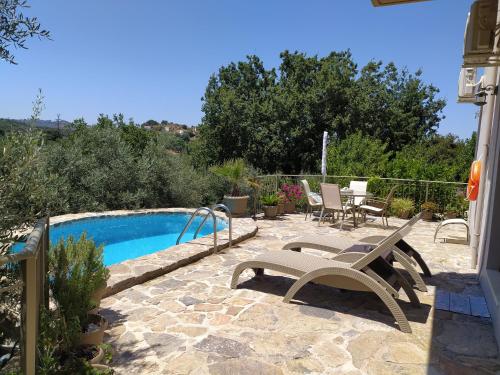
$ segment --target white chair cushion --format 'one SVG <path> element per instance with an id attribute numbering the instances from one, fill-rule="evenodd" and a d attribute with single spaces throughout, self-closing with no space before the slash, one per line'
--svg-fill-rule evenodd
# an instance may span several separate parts
<path id="1" fill-rule="evenodd" d="M 366 205 L 362 205 L 361 204 L 360 209 L 367 211 L 369 211 L 379 213 L 383 211 L 383 209 L 378 207 L 370 206 Z"/>
<path id="2" fill-rule="evenodd" d="M 323 202 L 322 198 L 318 193 L 310 192 L 308 195 L 312 200 L 313 201 L 317 204 L 323 204 Z"/>

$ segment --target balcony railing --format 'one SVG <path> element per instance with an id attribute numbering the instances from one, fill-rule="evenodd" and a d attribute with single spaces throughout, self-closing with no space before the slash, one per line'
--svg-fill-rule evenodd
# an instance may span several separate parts
<path id="1" fill-rule="evenodd" d="M 49 296 L 47 278 L 47 269 L 49 241 L 49 218 L 47 217 L 38 221 L 28 238 L 22 251 L 9 253 L 0 257 L 0 269 L 7 270 L 20 270 L 20 279 L 0 289 L 0 294 L 8 294 L 19 288 L 23 288 L 21 294 L 19 319 L 20 323 L 20 365 L 22 374 L 31 375 L 36 373 L 37 353 L 37 342 L 39 327 L 40 307 L 48 308 Z"/>
<path id="2" fill-rule="evenodd" d="M 443 212 L 448 206 L 461 201 L 466 207 L 465 196 L 467 184 L 455 182 L 422 180 L 387 178 L 355 176 L 315 175 L 291 175 L 275 174 L 258 176 L 261 183 L 260 194 L 262 195 L 277 192 L 283 183 L 294 184 L 300 184 L 300 180 L 307 179 L 312 191 L 319 192 L 319 185 L 321 182 L 334 183 L 338 184 L 342 187 L 349 186 L 349 182 L 353 180 L 363 180 L 368 181 L 368 191 L 379 197 L 385 197 L 394 185 L 398 185 L 395 195 L 396 198 L 404 198 L 413 199 L 416 210 L 420 210 L 421 204 L 427 201 L 431 201 L 437 204 Z"/>

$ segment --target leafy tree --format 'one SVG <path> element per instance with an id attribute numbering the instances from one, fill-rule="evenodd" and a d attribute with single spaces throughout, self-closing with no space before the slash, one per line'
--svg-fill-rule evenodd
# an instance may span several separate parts
<path id="1" fill-rule="evenodd" d="M 169 137 L 159 136 L 151 139 L 146 147 L 142 156 L 138 163 L 138 178 L 141 187 L 139 194 L 141 198 L 143 207 L 166 207 L 173 206 L 184 207 L 199 206 L 202 200 L 203 192 L 203 176 L 198 175 L 187 158 L 175 154 L 170 148 L 170 141 Z"/>
<path id="2" fill-rule="evenodd" d="M 81 127 L 67 138 L 56 144 L 51 145 L 46 149 L 45 158 L 47 172 L 58 175 L 65 181 L 66 189 L 60 193 L 61 197 L 66 192 L 71 212 L 86 211 L 98 211 L 107 209 L 132 208 L 137 207 L 137 199 L 135 195 L 137 188 L 134 159 L 131 147 L 121 138 L 120 131 L 112 126 L 108 117 L 100 117 L 101 123 L 94 127 Z"/>
<path id="3" fill-rule="evenodd" d="M 386 151 L 387 145 L 378 139 L 372 137 L 364 136 L 359 130 L 358 132 L 348 136 L 343 140 L 336 140 L 328 147 L 327 170 L 329 174 L 347 176 L 385 176 L 391 153 Z"/>
<path id="4" fill-rule="evenodd" d="M 265 69 L 262 61 L 257 56 L 248 56 L 246 61 L 231 64 L 220 68 L 217 74 L 210 77 L 203 101 L 202 109 L 204 114 L 199 130 L 199 139 L 191 149 L 196 164 L 204 166 L 221 163 L 225 160 L 241 158 L 266 172 L 282 171 L 292 173 L 313 169 L 320 157 L 322 134 L 325 130 L 337 139 L 341 140 L 357 132 L 379 139 L 386 144 L 389 151 L 398 151 L 406 145 L 420 141 L 434 134 L 442 118 L 441 112 L 446 102 L 436 98 L 438 89 L 421 81 L 421 71 L 411 74 L 405 69 L 398 70 L 392 62 L 384 67 L 381 62 L 371 62 L 359 72 L 349 51 L 333 52 L 325 57 L 309 56 L 296 52 L 283 51 L 280 56 L 282 61 L 278 71 Z"/>
<path id="5" fill-rule="evenodd" d="M 143 128 L 145 126 L 157 126 L 160 124 L 156 121 L 151 119 L 147 121 L 142 124 Z"/>
<path id="6" fill-rule="evenodd" d="M 0 59 L 4 60 L 12 64 L 17 64 L 11 50 L 15 48 L 27 49 L 26 45 L 27 39 L 36 36 L 40 38 L 45 38 L 50 39 L 50 33 L 46 30 L 42 29 L 36 17 L 25 17 L 20 9 L 29 7 L 26 0 L 0 0 Z"/>

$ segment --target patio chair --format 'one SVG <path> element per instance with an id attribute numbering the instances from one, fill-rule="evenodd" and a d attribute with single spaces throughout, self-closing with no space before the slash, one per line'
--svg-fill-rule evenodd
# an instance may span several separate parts
<path id="1" fill-rule="evenodd" d="M 299 251 L 303 248 L 308 248 L 338 254 L 351 251 L 351 248 L 356 247 L 361 251 L 370 251 L 376 245 L 387 238 L 386 236 L 371 236 L 363 238 L 358 241 L 354 241 L 345 237 L 323 235 L 319 236 L 302 236 L 295 240 L 284 245 L 283 250 L 290 250 Z M 396 243 L 392 249 L 392 253 L 387 253 L 386 260 L 392 265 L 394 261 L 400 263 L 409 274 L 417 289 L 426 293 L 427 289 L 424 281 L 415 267 L 418 264 L 426 277 L 432 277 L 431 273 L 427 265 L 419 253 L 403 239 Z M 413 226 L 421 217 L 421 212 L 412 218 L 399 229 L 407 227 L 411 230 Z M 371 246 L 359 246 L 361 245 L 373 245 Z M 337 259 L 334 256 L 333 260 Z"/>
<path id="2" fill-rule="evenodd" d="M 366 192 L 367 190 L 367 186 L 368 182 L 366 181 L 350 181 L 349 188 L 350 189 L 357 192 Z M 357 208 L 365 202 L 366 197 L 354 197 L 352 204 L 353 203 Z"/>
<path id="3" fill-rule="evenodd" d="M 319 196 L 319 194 L 311 192 L 310 187 L 308 182 L 305 178 L 304 180 L 300 180 L 303 186 L 304 192 L 307 198 L 306 203 L 307 201 L 307 205 L 305 219 L 306 221 L 309 213 L 312 216 L 314 209 L 319 209 L 322 207 L 323 203 L 321 196 Z"/>
<path id="4" fill-rule="evenodd" d="M 341 211 L 342 214 L 342 220 L 340 226 L 341 230 L 345 217 L 348 212 L 352 212 L 352 206 L 345 205 L 342 203 L 340 189 L 338 184 L 321 183 L 320 185 L 322 198 L 323 200 L 323 205 L 318 223 L 318 227 L 319 226 L 325 214 L 329 212 L 332 213 L 332 219 L 336 211 L 339 217 Z"/>
<path id="5" fill-rule="evenodd" d="M 380 216 L 382 218 L 382 222 L 384 227 L 389 227 L 387 215 L 388 215 L 388 210 L 393 199 L 395 192 L 399 185 L 394 185 L 391 189 L 385 200 L 381 199 L 375 199 L 371 198 L 366 201 L 366 204 L 361 205 L 360 208 L 365 221 L 367 212 L 368 213 Z"/>
<path id="6" fill-rule="evenodd" d="M 359 252 L 355 249 L 340 255 L 334 260 L 330 260 L 320 257 L 287 250 L 275 251 L 269 251 L 256 257 L 252 260 L 243 262 L 236 266 L 231 281 L 231 288 L 236 288 L 240 274 L 247 269 L 253 269 L 256 275 L 262 275 L 266 269 L 299 277 L 287 292 L 283 300 L 286 303 L 290 302 L 301 288 L 306 284 L 310 282 L 326 285 L 346 290 L 359 291 L 367 291 L 375 293 L 389 309 L 402 331 L 411 334 L 411 328 L 405 315 L 394 298 L 399 298 L 398 289 L 403 288 L 413 306 L 420 306 L 418 298 L 413 290 L 404 277 L 384 259 L 384 254 L 391 251 L 392 247 L 409 231 L 408 227 L 399 229 L 380 243 L 370 253 Z"/>

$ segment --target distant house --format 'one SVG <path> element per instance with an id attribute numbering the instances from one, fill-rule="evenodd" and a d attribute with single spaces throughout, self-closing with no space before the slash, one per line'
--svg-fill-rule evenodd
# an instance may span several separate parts
<path id="1" fill-rule="evenodd" d="M 165 120 L 159 123 L 154 120 L 149 120 L 142 124 L 142 128 L 147 130 L 151 130 L 167 132 L 175 134 L 180 136 L 187 135 L 190 137 L 194 137 L 197 133 L 197 128 L 182 124 L 166 121 Z"/>

